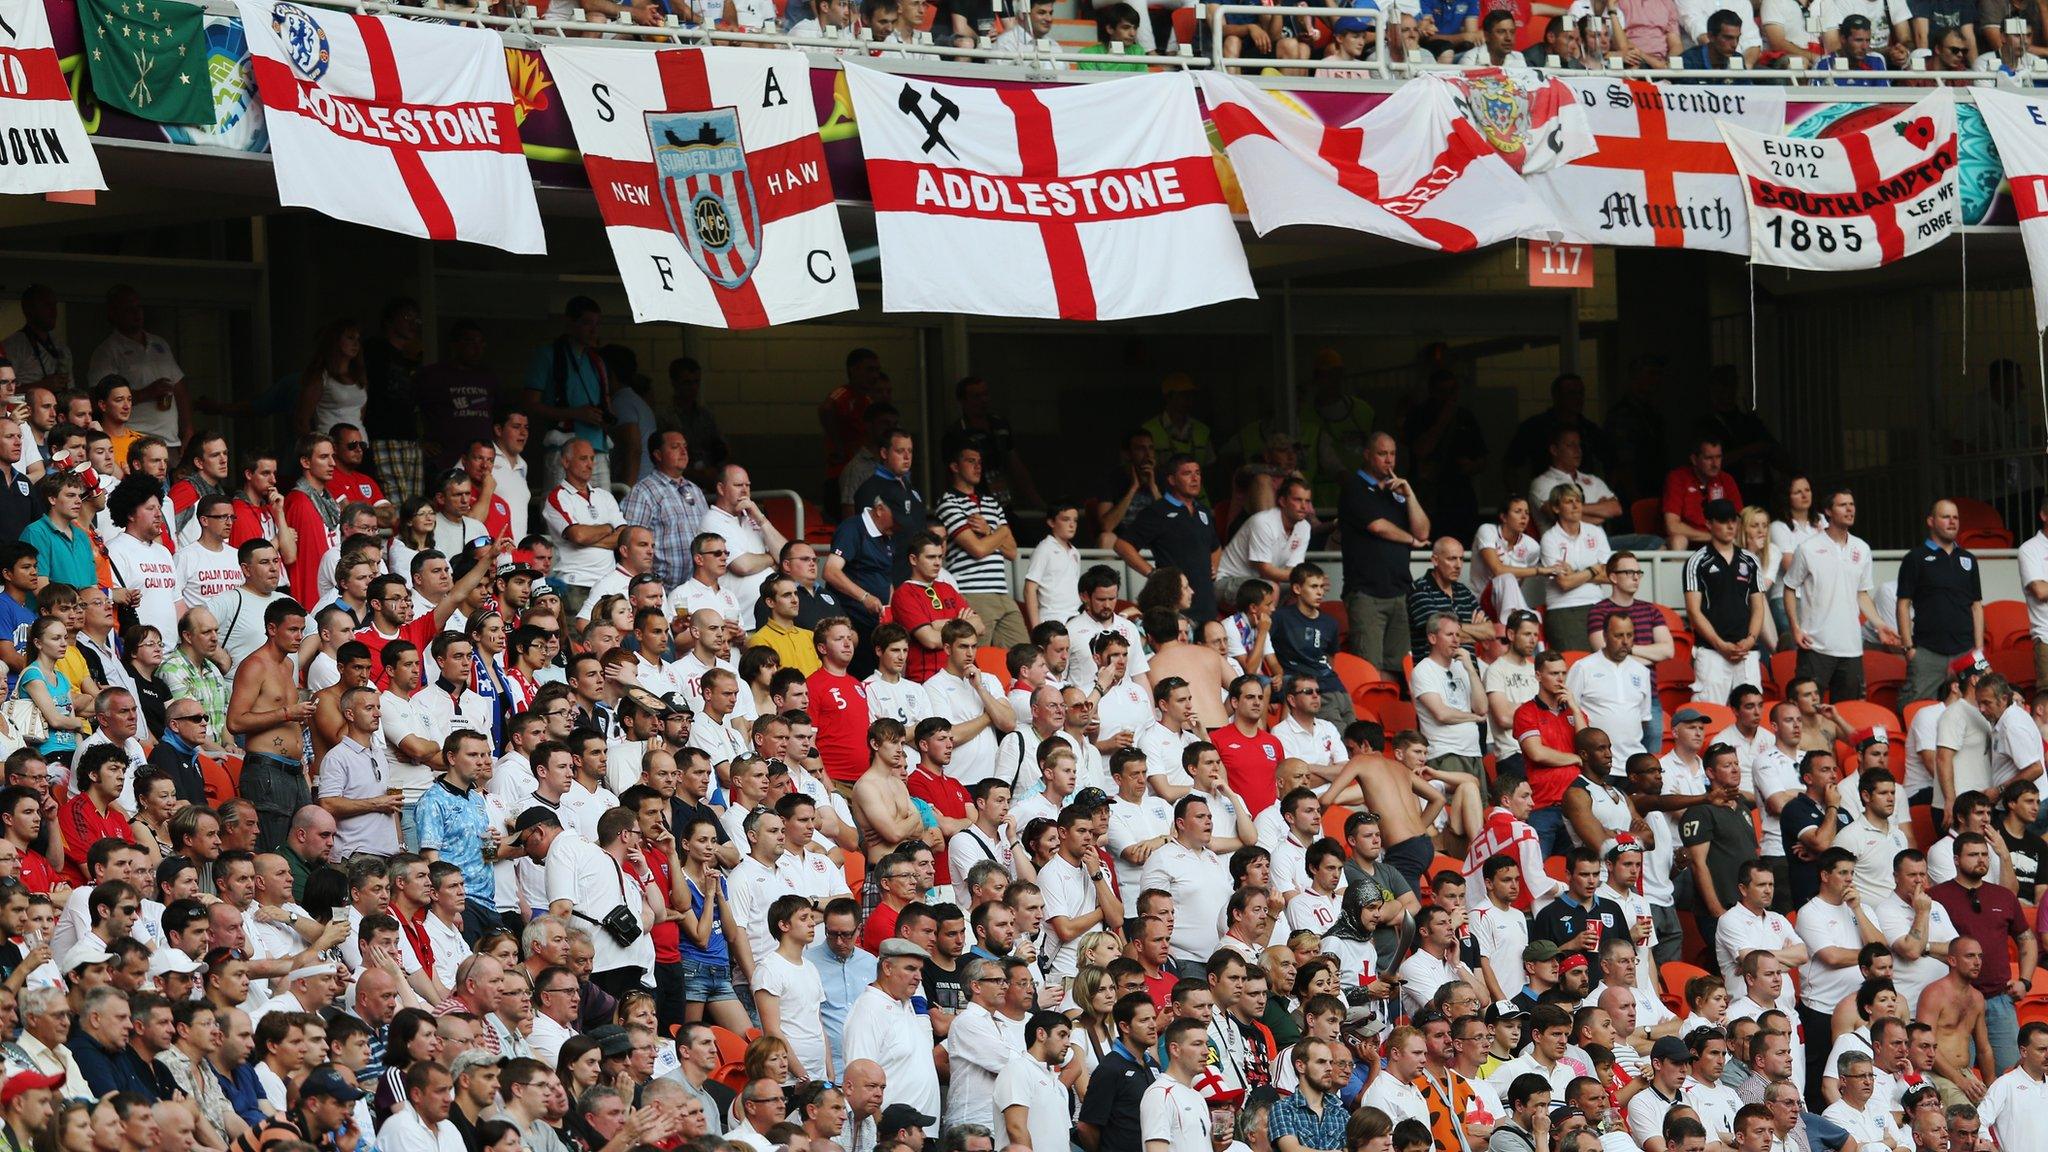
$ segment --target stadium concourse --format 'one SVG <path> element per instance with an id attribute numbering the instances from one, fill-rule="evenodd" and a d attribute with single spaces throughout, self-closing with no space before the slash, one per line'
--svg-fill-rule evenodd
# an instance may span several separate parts
<path id="1" fill-rule="evenodd" d="M 479 368 L 474 328 L 456 327 L 446 359 L 422 364 L 418 305 L 392 299 L 375 328 L 333 324 L 296 392 L 296 438 L 228 446 L 131 288 L 109 295 L 111 334 L 95 348 L 66 345 L 46 286 L 30 285 L 0 373 L 0 657 L 8 666 L 0 821 L 0 1112 L 17 1149 L 759 1150 L 1196 1152 L 2042 1149 L 2048 991 L 2037 984 L 2048 602 L 2048 533 L 2015 543 L 1984 493 L 1923 493 L 1915 543 L 1876 558 L 1854 490 L 1810 477 L 1765 422 L 1725 391 L 1667 459 L 1636 390 L 1592 413 L 1576 375 L 1494 455 L 1445 366 L 1418 374 L 1394 415 L 1376 415 L 1324 349 L 1295 435 L 1220 435 L 1196 414 L 1208 398 L 1177 374 L 1113 459 L 1088 463 L 1026 449 L 986 379 L 958 381 L 959 416 L 926 440 L 898 423 L 888 366 L 866 347 L 843 352 L 843 383 L 812 399 L 828 471 L 816 500 L 760 500 L 789 464 L 732 451 L 745 429 L 703 402 L 699 365 L 678 359 L 660 398 L 599 335 L 599 307 L 581 296 L 509 385 Z"/>

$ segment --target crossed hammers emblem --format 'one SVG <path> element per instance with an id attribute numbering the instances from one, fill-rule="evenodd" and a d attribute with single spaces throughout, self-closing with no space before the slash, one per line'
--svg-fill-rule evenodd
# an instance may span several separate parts
<path id="1" fill-rule="evenodd" d="M 959 156 L 944 139 L 941 129 L 947 119 L 958 120 L 960 111 L 956 103 L 937 89 L 932 89 L 929 94 L 934 102 L 935 111 L 928 115 L 924 109 L 924 97 L 910 84 L 906 83 L 899 95 L 898 104 L 900 111 L 915 118 L 926 130 L 926 138 L 921 147 L 922 152 L 929 154 L 935 145 L 943 149 L 957 160 Z"/>

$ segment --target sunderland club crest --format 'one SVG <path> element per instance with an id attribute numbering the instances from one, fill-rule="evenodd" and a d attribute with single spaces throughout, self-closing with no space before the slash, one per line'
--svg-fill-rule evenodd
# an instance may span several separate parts
<path id="1" fill-rule="evenodd" d="M 734 106 L 687 112 L 649 112 L 645 117 L 656 169 L 657 189 L 671 228 L 699 269 L 716 285 L 731 290 L 746 282 L 759 262 L 762 224 Z"/>

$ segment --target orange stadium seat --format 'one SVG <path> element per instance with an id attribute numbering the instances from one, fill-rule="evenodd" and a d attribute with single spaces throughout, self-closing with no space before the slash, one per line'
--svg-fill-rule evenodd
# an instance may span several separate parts
<path id="1" fill-rule="evenodd" d="M 1735 723 L 1735 713 L 1724 704 L 1701 701 L 1690 701 L 1683 706 L 1698 710 L 1707 716 L 1707 736 L 1710 738 Z M 1671 713 L 1667 713 L 1667 725 Z"/>
<path id="2" fill-rule="evenodd" d="M 1905 728 L 1910 731 L 1914 718 L 1919 712 L 1935 703 L 1931 700 L 1918 700 L 1905 705 L 1900 719 Z"/>
<path id="3" fill-rule="evenodd" d="M 1401 703 L 1400 687 L 1391 681 L 1377 680 L 1360 684 L 1349 692 L 1356 713 L 1360 718 L 1377 717 L 1383 705 L 1388 702 Z"/>
<path id="4" fill-rule="evenodd" d="M 1985 647 L 1987 652 L 2027 647 L 2029 637 L 2029 625 L 2025 603 L 2018 601 L 2001 600 L 1988 602 L 1984 605 L 1985 627 Z"/>
<path id="5" fill-rule="evenodd" d="M 2005 678 L 2021 695 L 2030 695 L 2036 687 L 2033 658 L 2030 649 L 2008 649 L 1990 653 L 1987 657 L 1993 671 Z"/>
<path id="6" fill-rule="evenodd" d="M 1778 696 L 1782 698 L 1788 695 L 1785 688 L 1798 676 L 1796 671 L 1798 651 L 1787 649 L 1772 654 L 1769 663 L 1771 680 Z"/>
<path id="7" fill-rule="evenodd" d="M 1381 680 L 1379 672 L 1371 663 L 1352 653 L 1341 651 L 1331 655 L 1331 665 L 1348 693 L 1354 693 L 1360 685 Z"/>
<path id="8" fill-rule="evenodd" d="M 1329 805 L 1323 810 L 1322 827 L 1324 835 L 1343 843 L 1344 839 L 1344 825 L 1352 813 L 1352 809 L 1341 805 Z"/>
<path id="9" fill-rule="evenodd" d="M 1374 701 L 1374 716 L 1379 722 L 1384 733 L 1389 736 L 1405 731 L 1418 730 L 1414 706 L 1408 702 L 1396 699 Z"/>
<path id="10" fill-rule="evenodd" d="M 1888 738 L 1894 745 L 1903 745 L 1905 728 L 1891 708 L 1867 700 L 1863 701 L 1843 701 L 1835 704 L 1836 715 L 1853 731 L 1882 726 L 1887 733 Z M 1899 755 L 1904 755 L 1901 747 Z"/>
<path id="11" fill-rule="evenodd" d="M 1682 639 L 1684 646 L 1689 650 L 1694 642 L 1693 634 L 1682 612 L 1670 606 L 1657 604 L 1658 609 L 1675 639 Z"/>
<path id="12" fill-rule="evenodd" d="M 713 1025 L 712 1030 L 717 1046 L 722 1064 L 739 1064 L 743 1063 L 748 1040 L 744 1037 L 721 1026 Z"/>
<path id="13" fill-rule="evenodd" d="M 1331 618 L 1339 628 L 1339 648 L 1348 641 L 1348 613 L 1339 597 L 1332 596 L 1324 601 L 1320 607 L 1321 612 Z"/>
<path id="14" fill-rule="evenodd" d="M 1684 990 L 1687 982 L 1708 974 L 1704 968 L 1682 961 L 1670 961 L 1660 965 L 1659 974 L 1665 990 L 1662 999 L 1671 1010 L 1682 1018 L 1690 1014 L 1684 999 Z"/>
<path id="15" fill-rule="evenodd" d="M 1931 805 L 1913 805 L 1909 807 L 1910 825 L 1915 844 L 1932 845 L 1939 838 L 1933 818 L 1933 811 Z"/>
<path id="16" fill-rule="evenodd" d="M 864 884 L 866 862 L 864 853 L 858 850 L 845 853 L 842 868 L 849 887 L 854 892 L 860 892 Z"/>
<path id="17" fill-rule="evenodd" d="M 1007 692 L 1010 681 L 1007 665 L 1007 650 L 999 646 L 983 646 L 977 649 L 976 664 L 980 670 L 994 676 Z"/>
<path id="18" fill-rule="evenodd" d="M 1896 712 L 1898 696 L 1904 685 L 1907 666 L 1903 657 L 1889 652 L 1866 651 L 1864 657 L 1865 695 L 1867 700 L 1883 705 L 1888 711 Z"/>

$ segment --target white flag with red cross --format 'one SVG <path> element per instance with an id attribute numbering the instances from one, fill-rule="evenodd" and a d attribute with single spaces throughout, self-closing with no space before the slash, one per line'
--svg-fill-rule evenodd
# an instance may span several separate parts
<path id="1" fill-rule="evenodd" d="M 1799 138 L 1763 134 L 1725 123 L 1720 127 L 1744 183 L 1750 230 L 1750 256 L 1753 263 L 1814 270 L 1850 270 L 1880 267 L 1935 245 L 1960 227 L 1957 119 L 1951 92 L 1944 87 L 1873 127 L 1828 138 Z"/>
<path id="2" fill-rule="evenodd" d="M 1741 253 L 1750 251 L 1744 186 L 1719 127 L 1724 122 L 1771 135 L 1784 130 L 1786 99 L 1782 86 L 1671 85 L 1613 78 L 1580 78 L 1561 80 L 1583 108 L 1595 139 L 1596 152 L 1528 179 L 1531 186 L 1557 214 L 1565 241 L 1620 246 L 1683 248 Z"/>
<path id="3" fill-rule="evenodd" d="M 548 46 L 542 54 L 564 101 L 636 321 L 671 321 L 732 329 L 751 329 L 853 310 L 859 302 L 812 103 L 808 57 L 798 51 L 739 48 L 681 48 L 639 53 L 592 47 Z"/>
<path id="4" fill-rule="evenodd" d="M 43 0 L 0 0 L 0 194 L 33 194 L 106 189 L 106 185 L 91 144 L 75 108 L 54 47 Z"/>
<path id="5" fill-rule="evenodd" d="M 346 221 L 429 239 L 471 241 L 518 253 L 545 253 L 545 240 L 516 122 L 502 43 L 496 32 L 356 14 L 283 2 L 238 1 L 259 94 L 265 108 L 281 203 L 311 208 Z"/>
<path id="6" fill-rule="evenodd" d="M 1363 116 L 1345 125 L 1325 125 L 1241 77 L 1204 72 L 1199 79 L 1205 103 L 1243 193 L 1253 228 L 1262 236 L 1287 225 L 1324 225 L 1351 229 L 1426 248 L 1461 252 L 1555 226 L 1554 216 L 1459 110 L 1453 86 L 1424 79 L 1405 84 Z"/>
<path id="7" fill-rule="evenodd" d="M 1985 87 L 1973 92 L 1977 107 L 1989 129 L 2007 179 L 2033 281 L 2037 330 L 2048 329 L 2048 99 Z"/>
<path id="8" fill-rule="evenodd" d="M 1188 75 L 1172 72 L 1065 87 L 984 87 L 944 84 L 849 65 L 846 70 L 859 126 L 876 218 L 885 311 L 929 311 L 1102 320 L 1168 313 L 1255 295 L 1242 247 L 1226 203 Z"/>

